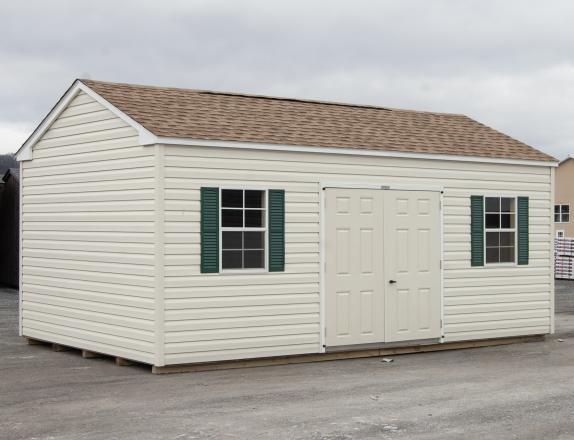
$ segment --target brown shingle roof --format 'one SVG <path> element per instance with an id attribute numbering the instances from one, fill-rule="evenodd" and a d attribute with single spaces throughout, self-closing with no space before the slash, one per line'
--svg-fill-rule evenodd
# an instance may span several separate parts
<path id="1" fill-rule="evenodd" d="M 212 140 L 239 141 L 260 143 L 368 149 L 401 152 L 428 153 L 515 159 L 554 161 L 552 157 L 464 115 L 393 109 L 389 108 L 228 93 L 189 89 L 159 87 L 86 80 L 80 80 L 86 85 L 154 134 L 160 136 Z"/>

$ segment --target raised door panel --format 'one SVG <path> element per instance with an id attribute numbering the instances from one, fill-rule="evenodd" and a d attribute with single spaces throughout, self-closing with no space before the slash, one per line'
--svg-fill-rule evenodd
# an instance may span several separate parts
<path id="1" fill-rule="evenodd" d="M 385 225 L 384 240 L 386 287 L 385 307 L 386 311 L 386 341 L 391 342 L 440 338 L 440 214 L 438 193 L 418 191 L 384 191 L 384 221 Z"/>
<path id="2" fill-rule="evenodd" d="M 383 223 L 383 195 L 381 190 L 337 189 L 326 189 L 326 238 L 325 243 L 326 263 L 326 344 L 331 347 L 338 346 L 384 342 L 384 286 L 382 253 Z"/>

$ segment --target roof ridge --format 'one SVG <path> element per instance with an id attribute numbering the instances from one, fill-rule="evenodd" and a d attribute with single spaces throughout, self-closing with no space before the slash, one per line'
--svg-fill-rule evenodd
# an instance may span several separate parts
<path id="1" fill-rule="evenodd" d="M 251 98 L 258 99 L 275 100 L 285 102 L 294 102 L 337 106 L 353 108 L 361 108 L 381 110 L 393 112 L 401 112 L 423 114 L 430 114 L 442 116 L 469 117 L 463 114 L 459 113 L 442 112 L 408 109 L 380 106 L 371 104 L 357 104 L 335 101 L 318 100 L 257 94 L 221 91 L 206 89 L 199 89 L 180 87 L 151 85 L 135 83 L 128 83 L 86 79 L 77 79 L 84 83 L 94 83 L 125 86 L 163 90 L 167 89 L 172 90 L 191 92 L 202 94 Z"/>

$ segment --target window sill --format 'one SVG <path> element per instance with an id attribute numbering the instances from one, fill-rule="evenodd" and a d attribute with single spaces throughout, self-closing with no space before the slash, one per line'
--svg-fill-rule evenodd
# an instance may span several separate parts
<path id="1" fill-rule="evenodd" d="M 259 269 L 221 269 L 219 273 L 217 274 L 222 275 L 232 275 L 253 274 L 261 274 L 270 273 L 266 268 L 263 268 Z"/>
<path id="2" fill-rule="evenodd" d="M 508 267 L 515 267 L 519 266 L 517 263 L 513 262 L 511 263 L 484 263 L 486 264 L 482 267 L 490 268 L 494 268 L 503 267 L 501 268 Z"/>

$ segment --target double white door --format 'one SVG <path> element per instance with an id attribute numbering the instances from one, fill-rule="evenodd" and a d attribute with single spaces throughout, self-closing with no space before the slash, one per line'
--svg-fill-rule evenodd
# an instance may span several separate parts
<path id="1" fill-rule="evenodd" d="M 362 189 L 326 188 L 326 238 L 325 242 L 326 260 L 326 347 L 440 338 L 441 330 L 440 320 L 441 308 L 440 275 L 440 219 L 439 194 L 435 192 Z"/>

